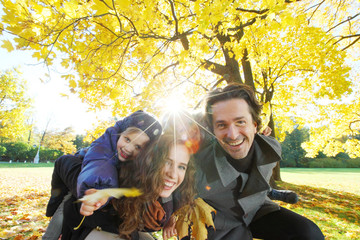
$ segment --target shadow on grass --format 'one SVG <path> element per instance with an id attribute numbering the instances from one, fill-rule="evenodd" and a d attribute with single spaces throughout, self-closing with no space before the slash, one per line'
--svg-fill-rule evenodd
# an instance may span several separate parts
<path id="1" fill-rule="evenodd" d="M 344 220 L 350 223 L 359 224 L 360 216 L 360 195 L 337 191 L 330 190 L 322 188 L 318 188 L 309 186 L 299 185 L 283 182 L 277 182 L 279 188 L 291 190 L 295 191 L 299 196 L 299 202 L 290 206 L 291 209 L 309 209 L 313 211 L 317 211 L 321 213 L 325 213 L 332 217 Z M 282 203 L 279 205 L 283 205 Z"/>

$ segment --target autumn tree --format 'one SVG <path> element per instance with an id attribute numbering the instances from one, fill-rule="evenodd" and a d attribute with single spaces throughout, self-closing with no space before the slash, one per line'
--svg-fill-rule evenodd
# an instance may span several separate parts
<path id="1" fill-rule="evenodd" d="M 76 152 L 76 148 L 74 144 L 74 141 L 76 137 L 74 133 L 74 130 L 70 127 L 60 131 L 54 131 L 56 130 L 50 131 L 48 130 L 43 140 L 41 145 L 49 149 L 59 150 L 65 154 L 73 154 Z"/>
<path id="2" fill-rule="evenodd" d="M 71 0 L 23 1 L 1 0 L 4 13 L 0 27 L 4 35 L 11 35 L 15 40 L 4 39 L 2 46 L 10 50 L 14 48 L 34 51 L 33 56 L 51 66 L 54 60 L 60 60 L 63 67 L 74 70 L 77 74 L 64 74 L 72 91 L 96 109 L 112 106 L 114 114 L 125 115 L 140 107 L 158 109 L 166 102 L 165 98 L 173 93 L 179 99 L 189 99 L 188 104 L 193 107 L 197 105 L 207 91 L 230 82 L 242 82 L 254 88 L 262 102 L 271 104 L 272 113 L 269 124 L 280 139 L 284 137 L 284 133 L 292 130 L 294 120 L 301 126 L 310 125 L 310 141 L 304 145 L 311 156 L 335 141 L 339 134 L 346 135 L 359 128 L 359 113 L 350 109 L 353 104 L 359 108 L 359 96 L 345 102 L 345 96 L 358 93 L 360 88 L 347 60 L 349 51 L 358 47 L 356 37 L 358 24 L 356 18 L 359 7 L 358 2 L 351 7 L 343 1 L 330 1 L 326 4 L 292 0 L 244 1 L 223 0 L 203 1 L 168 0 L 164 1 L 147 0 L 141 1 L 120 0 Z M 337 38 L 339 28 L 348 16 L 352 16 L 351 23 L 355 26 L 353 42 L 346 43 L 346 33 Z M 329 155 L 341 151 L 354 152 L 358 140 L 341 144 L 336 143 L 337 148 L 329 148 Z M 326 15 L 328 6 L 338 9 L 340 14 L 332 18 Z M 281 179 L 278 173 L 275 178 Z"/>
<path id="3" fill-rule="evenodd" d="M 31 126 L 26 123 L 28 112 L 31 106 L 31 100 L 26 94 L 26 81 L 20 77 L 20 73 L 16 70 L 9 70 L 4 72 L 0 72 L 0 137 L 1 141 L 5 140 L 7 141 L 16 140 L 20 140 L 24 138 L 28 130 Z"/>

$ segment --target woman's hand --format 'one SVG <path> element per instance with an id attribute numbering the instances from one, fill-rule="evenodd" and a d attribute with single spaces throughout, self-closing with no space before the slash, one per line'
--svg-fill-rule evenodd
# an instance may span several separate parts
<path id="1" fill-rule="evenodd" d="M 177 232 L 175 228 L 176 221 L 174 217 L 172 215 L 169 220 L 165 226 L 164 225 L 163 232 L 163 239 L 166 240 L 172 237 L 177 235 Z"/>
<path id="2" fill-rule="evenodd" d="M 98 202 L 83 201 L 81 205 L 80 212 L 83 216 L 89 216 L 91 215 L 102 206 L 107 203 L 108 199 L 108 197 L 104 197 L 97 201 Z M 98 191 L 95 189 L 89 189 L 85 191 L 85 195 L 89 195 L 94 193 Z"/>

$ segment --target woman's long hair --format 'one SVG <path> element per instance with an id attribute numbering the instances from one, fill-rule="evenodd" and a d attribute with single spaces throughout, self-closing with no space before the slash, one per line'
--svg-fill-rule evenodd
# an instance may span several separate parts
<path id="1" fill-rule="evenodd" d="M 174 139 L 174 134 L 163 134 L 160 138 L 158 142 L 154 142 L 138 155 L 136 159 L 131 162 L 127 162 L 121 169 L 119 175 L 119 183 L 121 187 L 134 187 L 139 188 L 142 192 L 141 196 L 133 198 L 128 198 L 114 199 L 112 202 L 114 207 L 117 211 L 122 222 L 119 227 L 119 232 L 122 237 L 128 238 L 132 232 L 144 229 L 145 222 L 148 215 L 146 213 L 148 205 L 158 200 L 160 194 L 164 186 L 164 170 L 165 160 L 168 156 L 170 147 L 174 144 L 185 144 L 184 142 Z M 193 203 L 195 194 L 194 183 L 194 176 L 195 170 L 192 159 L 190 159 L 183 183 L 179 187 L 176 191 L 180 191 L 180 206 Z"/>

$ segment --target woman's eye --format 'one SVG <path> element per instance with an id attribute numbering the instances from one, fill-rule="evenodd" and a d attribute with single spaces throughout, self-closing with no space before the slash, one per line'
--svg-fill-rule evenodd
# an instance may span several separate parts
<path id="1" fill-rule="evenodd" d="M 186 171 L 184 170 L 188 169 L 184 166 L 179 166 L 179 169 Z"/>
<path id="2" fill-rule="evenodd" d="M 130 141 L 130 140 L 128 137 L 124 137 L 125 141 L 129 143 Z"/>
<path id="3" fill-rule="evenodd" d="M 136 150 L 140 150 L 142 148 L 138 145 L 136 145 L 135 148 Z"/>

